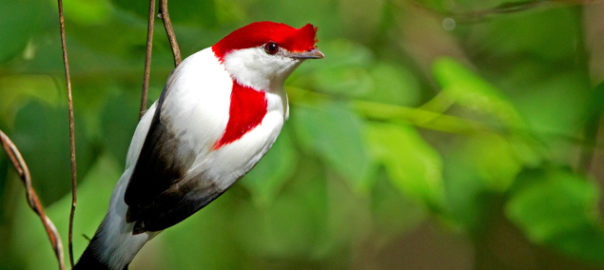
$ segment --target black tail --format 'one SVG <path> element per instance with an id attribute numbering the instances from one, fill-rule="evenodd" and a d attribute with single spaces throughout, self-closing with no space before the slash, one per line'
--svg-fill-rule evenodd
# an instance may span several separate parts
<path id="1" fill-rule="evenodd" d="M 74 267 L 73 270 L 110 270 L 110 268 L 99 260 L 97 256 L 94 255 L 94 251 L 90 248 L 92 246 L 88 246 Z"/>

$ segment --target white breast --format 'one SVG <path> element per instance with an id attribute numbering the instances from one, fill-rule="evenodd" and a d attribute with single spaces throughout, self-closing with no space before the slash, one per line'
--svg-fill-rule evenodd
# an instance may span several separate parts
<path id="1" fill-rule="evenodd" d="M 174 151 L 184 153 L 192 149 L 195 154 L 195 158 L 187 174 L 193 176 L 202 173 L 215 181 L 219 187 L 226 188 L 250 170 L 260 159 L 275 141 L 283 125 L 287 109 L 287 103 L 284 90 L 282 86 L 271 89 L 266 89 L 267 112 L 260 124 L 232 143 L 223 146 L 216 150 L 212 150 L 212 146 L 223 136 L 229 117 L 230 99 L 233 80 L 222 64 L 217 59 L 209 47 L 185 59 L 170 78 L 167 85 L 170 89 L 162 107 L 162 121 L 168 123 L 180 140 L 180 147 Z"/>
<path id="2" fill-rule="evenodd" d="M 284 122 L 284 110 L 282 100 L 280 96 L 272 93 L 266 93 L 268 104 L 267 113 L 260 124 L 245 134 L 239 139 L 216 150 L 211 152 L 202 160 L 201 159 L 196 170 L 203 170 L 209 176 L 214 179 L 219 179 L 218 185 L 223 188 L 227 188 L 251 169 L 261 158 L 272 145 L 280 132 Z"/>

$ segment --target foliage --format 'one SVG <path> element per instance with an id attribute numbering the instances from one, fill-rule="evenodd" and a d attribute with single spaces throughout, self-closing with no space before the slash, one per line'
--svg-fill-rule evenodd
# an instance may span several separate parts
<path id="1" fill-rule="evenodd" d="M 304 63 L 286 83 L 291 105 L 290 119 L 274 146 L 250 174 L 201 212 L 164 232 L 146 246 L 133 264 L 134 269 L 396 269 L 420 269 L 435 262 L 451 265 L 451 269 L 596 269 L 604 266 L 604 230 L 599 202 L 602 176 L 602 146 L 596 134 L 603 105 L 604 83 L 597 87 L 597 70 L 590 70 L 603 49 L 586 43 L 604 42 L 602 36 L 588 38 L 587 28 L 599 22 L 581 11 L 588 7 L 540 4 L 540 8 L 512 13 L 493 13 L 485 17 L 469 11 L 514 6 L 501 0 L 478 1 L 396 0 L 216 1 L 171 1 L 171 17 L 184 56 L 208 46 L 233 29 L 252 21 L 275 20 L 298 26 L 311 22 L 319 27 L 319 47 L 327 56 L 324 60 Z M 67 37 L 74 91 L 79 187 L 74 238 L 75 254 L 80 254 L 88 242 L 79 235 L 92 236 L 106 209 L 113 186 L 123 169 L 126 151 L 136 124 L 144 58 L 147 5 L 145 1 L 65 1 Z M 0 127 L 15 140 L 32 172 L 34 185 L 61 233 L 66 237 L 70 195 L 66 105 L 55 7 L 51 1 L 7 1 L 0 10 L 0 38 L 0 61 Z M 4 156 L 0 155 L 0 260 L 0 269 L 43 269 L 55 263 L 42 227 L 26 208 L 21 189 Z M 173 65 L 166 36 L 157 22 L 153 55 L 150 99 L 156 100 Z M 586 170 L 585 160 L 592 161 L 592 170 Z"/>

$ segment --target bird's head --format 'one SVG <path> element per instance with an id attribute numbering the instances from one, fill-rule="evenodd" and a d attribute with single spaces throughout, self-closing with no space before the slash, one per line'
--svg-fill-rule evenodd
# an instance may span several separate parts
<path id="1" fill-rule="evenodd" d="M 324 54 L 316 48 L 316 28 L 310 23 L 298 29 L 282 23 L 268 22 L 255 22 L 234 31 L 212 46 L 213 52 L 229 73 L 238 83 L 258 89 L 266 90 L 282 86 L 284 81 L 299 64 L 305 60 L 323 58 Z"/>

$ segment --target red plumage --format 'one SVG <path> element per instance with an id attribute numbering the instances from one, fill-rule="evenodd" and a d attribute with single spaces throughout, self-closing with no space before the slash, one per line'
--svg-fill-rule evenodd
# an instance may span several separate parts
<path id="1" fill-rule="evenodd" d="M 300 28 L 295 28 L 282 23 L 264 21 L 262 22 L 255 22 L 234 31 L 212 46 L 212 50 L 221 61 L 225 55 L 232 50 L 248 48 L 259 46 L 268 42 L 275 42 L 281 47 L 291 52 L 300 52 L 314 49 L 317 41 L 316 36 L 317 28 L 311 24 L 307 24 Z"/>
<path id="2" fill-rule="evenodd" d="M 229 112 L 229 119 L 225 131 L 220 140 L 219 140 L 214 144 L 213 149 L 215 150 L 240 138 L 246 133 L 261 123 L 262 120 L 267 112 L 267 102 L 265 96 L 265 92 L 261 91 L 257 91 L 250 87 L 243 86 L 234 81 L 231 94 L 231 100 Z"/>

